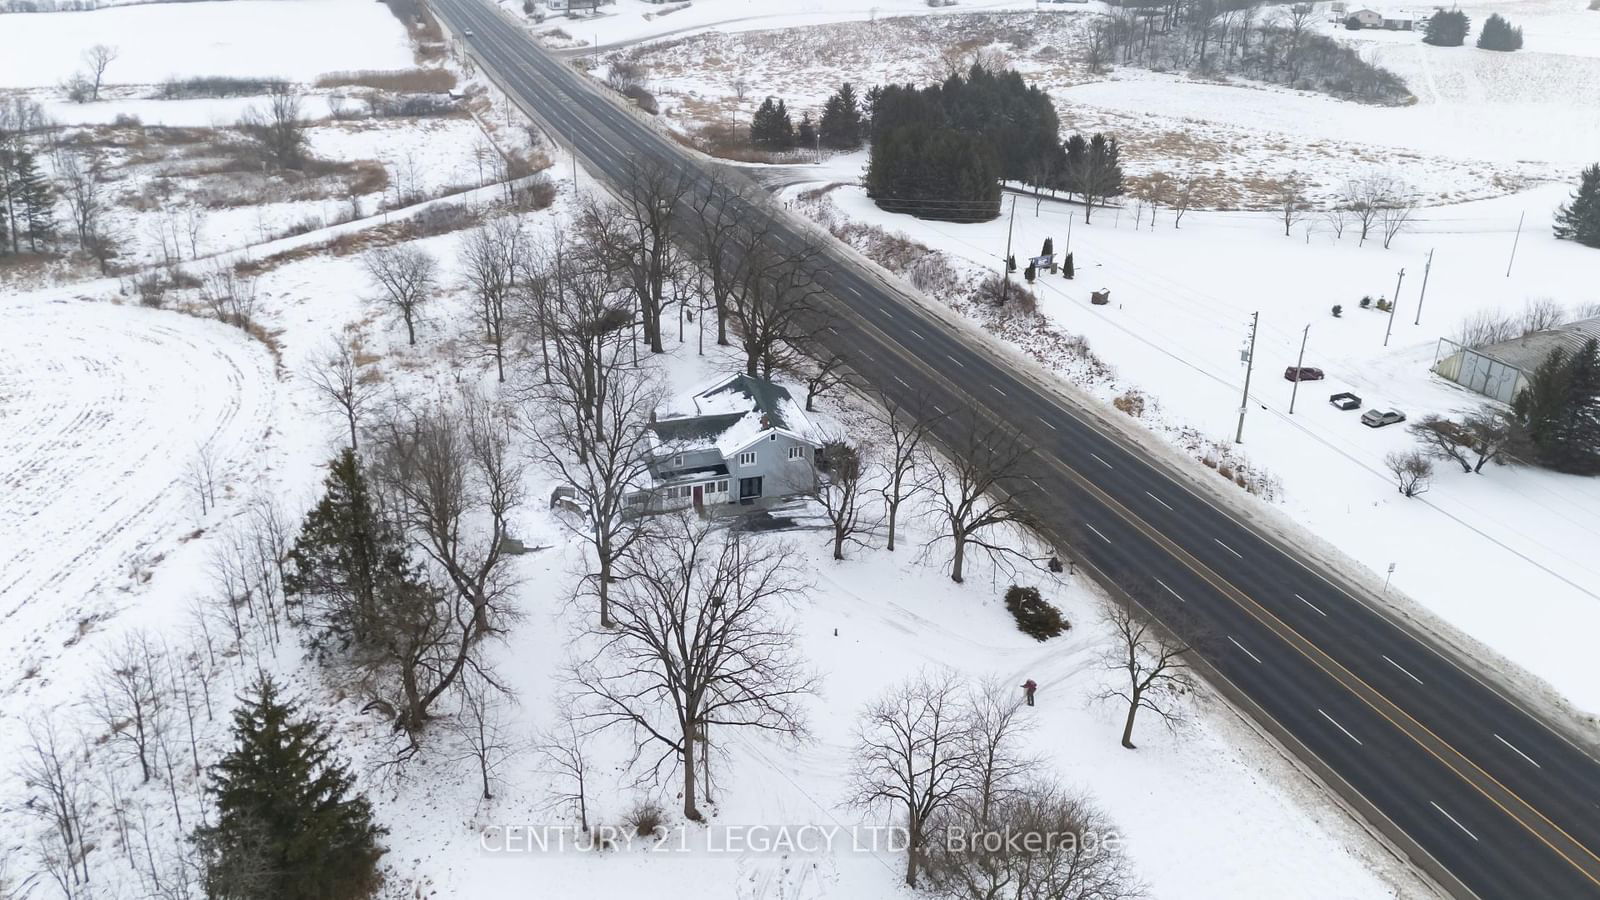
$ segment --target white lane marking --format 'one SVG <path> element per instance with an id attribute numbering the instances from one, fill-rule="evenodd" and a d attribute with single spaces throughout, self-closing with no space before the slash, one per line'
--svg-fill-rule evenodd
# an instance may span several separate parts
<path id="1" fill-rule="evenodd" d="M 1297 593 L 1293 595 L 1306 605 L 1321 615 L 1325 617 L 1328 616 L 1324 611 Z"/>
<path id="2" fill-rule="evenodd" d="M 997 386 L 991 383 L 990 385 L 991 389 L 998 393 L 1002 396 L 1007 396 L 1003 390 Z"/>
<path id="3" fill-rule="evenodd" d="M 1230 553 L 1239 559 L 1243 559 L 1242 554 L 1227 545 L 1218 539 L 1214 538 L 1214 541 Z"/>
<path id="4" fill-rule="evenodd" d="M 1317 711 L 1321 715 L 1353 741 L 1359 745 L 1364 746 L 1362 742 L 1324 711 L 1318 707 Z"/>
<path id="5" fill-rule="evenodd" d="M 1441 814 L 1447 818 L 1461 830 L 1475 841 L 1479 841 L 1478 837 L 1469 830 L 1457 819 L 1433 801 L 1429 801 L 1431 805 Z"/>
<path id="6" fill-rule="evenodd" d="M 913 329 L 908 328 L 907 331 L 919 340 L 926 340 L 920 333 Z"/>
<path id="7" fill-rule="evenodd" d="M 1151 492 L 1145 491 L 1146 494 L 1169 511 L 1174 511 L 1172 507 Z"/>
<path id="8" fill-rule="evenodd" d="M 897 374 L 891 376 L 903 386 L 908 388 L 911 386 L 906 382 Z"/>
<path id="9" fill-rule="evenodd" d="M 1420 685 L 1425 683 L 1423 681 L 1391 658 L 1385 654 L 1381 657 L 1386 661 Z"/>
<path id="10" fill-rule="evenodd" d="M 828 331 L 836 336 L 840 334 L 833 326 L 827 326 Z"/>
<path id="11" fill-rule="evenodd" d="M 1512 750 L 1528 762 L 1538 768 L 1542 768 L 1542 766 L 1504 738 L 1496 733 L 1493 736 L 1503 744 Z"/>
<path id="12" fill-rule="evenodd" d="M 949 359 L 958 366 L 965 368 L 965 365 L 953 356 L 949 354 L 946 354 L 948 359 Z"/>
<path id="13" fill-rule="evenodd" d="M 1041 416 L 1038 416 L 1039 420 L 1044 424 L 1045 424 L 1053 430 L 1059 430 L 1056 426 L 1045 419 Z"/>
<path id="14" fill-rule="evenodd" d="M 1230 636 L 1228 636 L 1228 640 L 1234 644 L 1239 649 L 1259 664 L 1264 665 L 1263 661 L 1236 640 Z"/>
<path id="15" fill-rule="evenodd" d="M 941 416 L 945 416 L 945 412 L 937 405 L 933 405 L 932 409 Z"/>
<path id="16" fill-rule="evenodd" d="M 1109 544 L 1111 541 L 1102 533 L 1091 524 L 1086 522 L 1085 521 L 1085 526 L 1089 528 L 1093 533 Z"/>
<path id="17" fill-rule="evenodd" d="M 1159 579 L 1156 580 L 1158 584 L 1169 593 L 1181 602 L 1186 602 L 1182 596 L 1172 589 Z"/>
<path id="18" fill-rule="evenodd" d="M 1111 464 L 1107 462 L 1096 454 L 1090 451 L 1091 456 L 1109 469 L 1114 468 Z"/>

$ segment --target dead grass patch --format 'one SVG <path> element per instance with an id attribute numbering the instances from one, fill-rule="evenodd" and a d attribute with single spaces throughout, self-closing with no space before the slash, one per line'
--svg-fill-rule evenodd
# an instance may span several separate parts
<path id="1" fill-rule="evenodd" d="M 417 68 L 396 70 L 359 70 L 332 72 L 318 78 L 315 85 L 320 88 L 345 87 L 361 87 L 398 93 L 442 93 L 453 89 L 457 83 L 456 75 L 447 69 L 436 67 Z"/>

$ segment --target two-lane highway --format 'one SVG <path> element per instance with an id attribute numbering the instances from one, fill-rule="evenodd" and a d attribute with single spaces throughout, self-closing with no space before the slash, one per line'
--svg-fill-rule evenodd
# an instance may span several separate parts
<path id="1" fill-rule="evenodd" d="M 874 387 L 906 407 L 978 412 L 1018 427 L 1032 444 L 1030 511 L 1106 584 L 1135 590 L 1137 601 L 1182 635 L 1206 637 L 1201 650 L 1214 685 L 1273 733 L 1446 890 L 1459 896 L 1522 898 L 1600 898 L 1600 763 L 1454 659 L 1399 625 L 1292 546 L 1237 519 L 1161 462 L 991 348 L 965 324 L 939 312 L 832 243 L 825 284 L 848 326 L 838 329 L 837 348 Z M 435 0 L 434 9 L 467 44 L 484 71 L 602 179 L 620 180 L 632 159 L 652 159 L 683 167 L 701 190 L 710 190 L 709 169 L 565 64 L 537 47 L 523 31 L 479 0 Z M 742 212 L 751 219 L 769 219 L 787 246 L 817 242 L 816 229 L 753 199 Z"/>

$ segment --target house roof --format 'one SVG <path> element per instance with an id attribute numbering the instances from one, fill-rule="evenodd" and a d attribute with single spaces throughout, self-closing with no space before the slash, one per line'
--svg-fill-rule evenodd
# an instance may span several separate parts
<path id="1" fill-rule="evenodd" d="M 1587 341 L 1593 339 L 1600 340 L 1600 316 L 1569 323 L 1553 330 L 1534 332 L 1512 340 L 1472 348 L 1474 352 L 1497 360 L 1531 375 L 1553 349 L 1564 348 L 1569 356 L 1580 351 Z"/>
<path id="2" fill-rule="evenodd" d="M 798 440 L 816 444 L 816 430 L 788 390 L 774 382 L 741 374 L 721 376 L 702 385 L 673 404 L 675 409 L 658 418 L 652 427 L 661 443 L 674 445 L 675 449 L 717 449 L 726 457 L 772 432 L 784 433 Z"/>

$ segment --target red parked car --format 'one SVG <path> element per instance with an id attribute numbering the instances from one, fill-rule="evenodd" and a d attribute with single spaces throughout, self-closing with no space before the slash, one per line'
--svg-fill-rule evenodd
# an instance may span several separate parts
<path id="1" fill-rule="evenodd" d="M 1302 367 L 1290 366 L 1285 369 L 1284 378 L 1290 381 L 1308 381 L 1321 380 L 1325 377 L 1322 369 L 1314 367 Z"/>

